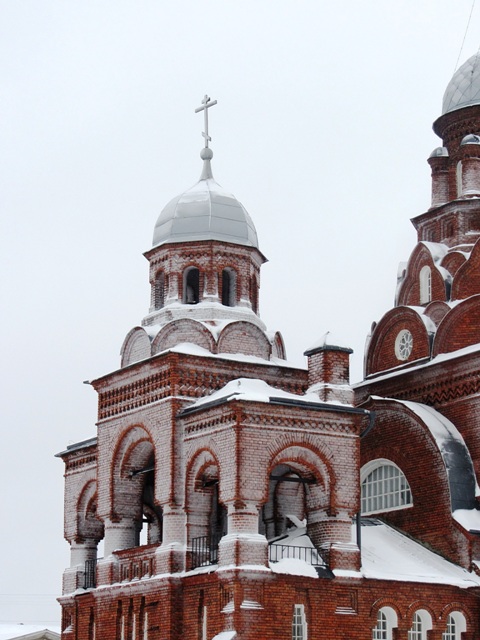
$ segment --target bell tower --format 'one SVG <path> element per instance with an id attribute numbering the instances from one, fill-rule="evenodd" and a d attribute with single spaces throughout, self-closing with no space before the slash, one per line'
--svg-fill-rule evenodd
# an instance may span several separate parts
<path id="1" fill-rule="evenodd" d="M 209 145 L 211 138 L 208 133 L 208 109 L 217 103 L 206 96 L 197 111 L 203 111 L 205 115 L 204 147 L 201 151 L 203 166 L 200 179 L 194 186 L 172 199 L 164 208 L 155 224 L 152 248 L 144 254 L 150 264 L 149 277 L 151 288 L 150 308 L 141 325 L 129 333 L 122 348 L 122 367 L 186 341 L 192 343 L 210 352 L 241 353 L 267 358 L 274 357 L 285 358 L 283 340 L 278 332 L 273 338 L 265 333 L 266 328 L 259 315 L 260 267 L 266 260 L 260 250 L 255 227 L 247 211 L 239 201 L 216 182 L 213 176 L 211 164 L 213 153 Z"/>

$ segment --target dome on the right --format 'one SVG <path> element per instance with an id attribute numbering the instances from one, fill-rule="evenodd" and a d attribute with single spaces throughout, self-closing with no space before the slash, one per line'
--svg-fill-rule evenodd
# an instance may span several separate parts
<path id="1" fill-rule="evenodd" d="M 442 115 L 462 108 L 475 105 L 480 104 L 480 52 L 469 58 L 454 74 L 446 89 L 443 99 Z"/>

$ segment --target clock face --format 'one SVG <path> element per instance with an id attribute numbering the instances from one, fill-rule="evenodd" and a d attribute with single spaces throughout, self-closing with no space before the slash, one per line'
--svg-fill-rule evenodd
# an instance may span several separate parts
<path id="1" fill-rule="evenodd" d="M 409 330 L 404 329 L 399 332 L 396 338 L 395 345 L 395 354 L 398 360 L 404 361 L 408 359 L 412 352 L 413 346 L 413 336 Z"/>

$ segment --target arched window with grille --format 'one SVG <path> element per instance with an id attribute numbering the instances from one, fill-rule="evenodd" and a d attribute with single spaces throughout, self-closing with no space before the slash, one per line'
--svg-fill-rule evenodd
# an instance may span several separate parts
<path id="1" fill-rule="evenodd" d="M 466 632 L 466 621 L 465 616 L 460 612 L 456 611 L 449 614 L 446 625 L 446 630 L 442 634 L 442 640 L 461 640 L 462 634 Z"/>
<path id="2" fill-rule="evenodd" d="M 419 610 L 414 613 L 412 621 L 412 625 L 408 632 L 408 640 L 427 640 L 427 631 L 430 631 L 432 628 L 432 618 L 430 614 L 425 610 Z"/>
<path id="3" fill-rule="evenodd" d="M 376 625 L 372 630 L 372 640 L 392 640 L 393 636 L 393 629 L 398 626 L 398 619 L 395 610 L 390 607 L 382 607 L 377 614 L 377 621 Z"/>
<path id="4" fill-rule="evenodd" d="M 361 508 L 362 514 L 368 514 L 387 511 L 404 508 L 413 505 L 411 489 L 407 479 L 399 467 L 389 460 L 383 459 L 377 459 L 364 466 L 361 472 Z"/>

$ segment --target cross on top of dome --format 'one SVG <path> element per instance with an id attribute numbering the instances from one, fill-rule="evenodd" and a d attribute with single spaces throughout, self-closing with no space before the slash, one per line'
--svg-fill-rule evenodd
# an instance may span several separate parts
<path id="1" fill-rule="evenodd" d="M 213 106 L 217 104 L 217 100 L 212 101 L 210 97 L 206 93 L 202 102 L 202 106 L 195 109 L 195 113 L 204 112 L 204 125 L 205 131 L 201 133 L 205 140 L 205 148 L 209 148 L 209 141 L 211 141 L 211 138 L 208 133 L 208 109 Z"/>

